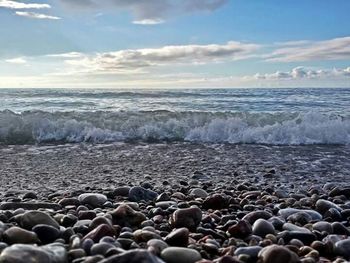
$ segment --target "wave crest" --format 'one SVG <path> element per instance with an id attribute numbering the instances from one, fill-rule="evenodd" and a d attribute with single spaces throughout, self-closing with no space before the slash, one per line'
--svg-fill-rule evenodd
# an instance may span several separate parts
<path id="1" fill-rule="evenodd" d="M 19 113 L 15 113 L 11 111 L 1 111 L 0 116 L 0 144 L 26 144 L 56 142 L 76 143 L 81 142 L 106 143 L 121 141 L 179 141 L 219 143 L 239 143 L 285 145 L 320 144 L 350 144 L 350 116 L 339 116 L 323 114 L 315 112 L 300 113 L 227 113 L 191 112 L 170 112 L 166 111 L 136 112 L 56 112 L 30 111 Z"/>

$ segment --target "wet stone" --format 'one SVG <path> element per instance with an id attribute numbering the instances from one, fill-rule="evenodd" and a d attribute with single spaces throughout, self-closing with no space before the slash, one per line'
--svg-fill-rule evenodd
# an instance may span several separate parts
<path id="1" fill-rule="evenodd" d="M 130 189 L 128 196 L 129 196 L 129 200 L 133 202 L 148 201 L 152 201 L 156 199 L 158 195 L 157 193 L 149 189 L 143 188 L 144 187 L 135 186 Z"/>

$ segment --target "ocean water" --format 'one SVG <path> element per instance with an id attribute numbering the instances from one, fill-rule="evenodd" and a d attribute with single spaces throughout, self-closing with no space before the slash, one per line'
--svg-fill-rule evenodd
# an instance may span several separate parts
<path id="1" fill-rule="evenodd" d="M 178 90 L 102 90 L 48 89 L 0 89 L 0 144 L 74 143 L 86 142 L 95 143 L 107 143 L 123 141 L 141 141 L 145 142 L 180 141 L 203 143 L 261 144 L 276 145 L 335 144 L 350 145 L 350 88 L 345 89 L 265 89 L 206 89 Z"/>

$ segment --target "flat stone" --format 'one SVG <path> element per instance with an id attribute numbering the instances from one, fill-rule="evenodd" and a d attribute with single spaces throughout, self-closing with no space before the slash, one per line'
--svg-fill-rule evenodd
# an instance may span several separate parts
<path id="1" fill-rule="evenodd" d="M 333 233 L 333 229 L 332 225 L 328 222 L 324 221 L 320 221 L 313 224 L 313 230 L 318 230 L 316 231 L 322 232 L 324 231 L 328 233 L 328 234 L 332 234 Z"/>
<path id="2" fill-rule="evenodd" d="M 338 255 L 340 255 L 346 258 L 346 259 L 350 259 L 350 239 L 346 239 L 336 242 L 335 245 L 334 252 Z"/>
<path id="3" fill-rule="evenodd" d="M 44 212 L 38 211 L 29 211 L 25 213 L 24 213 L 21 218 L 20 220 L 20 224 L 23 228 L 31 230 L 34 226 L 41 224 L 49 225 L 59 229 L 60 226 L 59 225 L 50 215 Z"/>
<path id="4" fill-rule="evenodd" d="M 208 196 L 208 193 L 204 190 L 200 188 L 195 188 L 190 190 L 190 195 L 193 195 L 194 197 L 205 198 Z"/>
<path id="5" fill-rule="evenodd" d="M 140 249 L 133 249 L 135 250 L 130 250 L 125 252 L 118 255 L 115 255 L 101 261 L 98 263 L 163 263 L 165 262 L 150 252 L 146 250 Z"/>
<path id="6" fill-rule="evenodd" d="M 260 246 L 251 246 L 247 247 L 240 247 L 235 250 L 234 255 L 237 256 L 241 255 L 242 254 L 248 255 L 253 259 L 257 258 L 259 253 L 262 249 L 262 247 Z"/>
<path id="7" fill-rule="evenodd" d="M 103 206 L 104 203 L 108 200 L 106 196 L 102 194 L 94 193 L 85 193 L 80 195 L 79 194 L 78 200 L 79 200 L 81 204 L 88 205 L 94 208 Z"/>
<path id="8" fill-rule="evenodd" d="M 12 227 L 8 229 L 3 233 L 3 238 L 6 243 L 11 244 L 32 244 L 39 243 L 39 240 L 36 234 L 33 232 L 17 227 Z"/>
<path id="9" fill-rule="evenodd" d="M 37 210 L 41 208 L 44 209 L 60 210 L 62 207 L 60 204 L 43 202 L 5 202 L 0 205 L 0 210 L 14 210 L 18 209 L 33 210 Z"/>
<path id="10" fill-rule="evenodd" d="M 139 229 L 134 232 L 134 239 L 137 243 L 146 242 L 147 242 L 152 239 L 162 239 L 160 235 L 158 233 L 147 230 L 141 229 Z"/>
<path id="11" fill-rule="evenodd" d="M 39 247 L 31 245 L 25 245 L 19 244 L 13 245 L 4 249 L 0 256 L 0 263 L 67 263 L 68 261 L 67 254 L 66 250 L 62 244 L 55 244 Z"/>
<path id="12" fill-rule="evenodd" d="M 322 220 L 322 215 L 316 211 L 312 210 L 305 210 L 293 208 L 284 208 L 286 209 L 281 209 L 278 211 L 278 215 L 279 215 L 286 219 L 291 215 L 300 212 L 304 212 L 310 215 L 312 220 L 316 220 L 317 221 Z"/>
<path id="13" fill-rule="evenodd" d="M 164 249 L 161 253 L 161 258 L 167 263 L 194 263 L 202 259 L 202 258 L 199 252 L 193 249 L 178 247 L 169 247 Z"/>

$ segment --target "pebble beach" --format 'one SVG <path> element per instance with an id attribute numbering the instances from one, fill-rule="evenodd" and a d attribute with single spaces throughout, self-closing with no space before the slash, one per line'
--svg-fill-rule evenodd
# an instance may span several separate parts
<path id="1" fill-rule="evenodd" d="M 84 144 L 0 146 L 0 200 L 0 262 L 96 263 L 119 262 L 169 263 L 250 262 L 345 262 L 350 259 L 350 186 L 349 147 L 332 145 L 284 146 L 169 143 L 154 144 L 136 143 L 116 143 L 102 145 Z"/>

